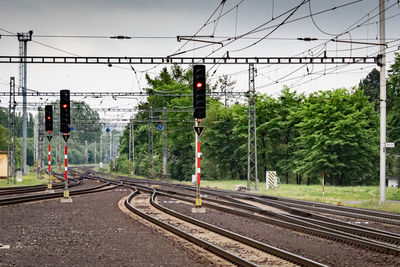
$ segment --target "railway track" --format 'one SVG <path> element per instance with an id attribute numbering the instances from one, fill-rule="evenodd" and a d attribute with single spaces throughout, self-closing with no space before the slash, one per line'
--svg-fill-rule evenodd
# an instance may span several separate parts
<path id="1" fill-rule="evenodd" d="M 37 193 L 33 194 L 16 196 L 3 198 L 0 199 L 0 206 L 10 205 L 23 203 L 43 200 L 57 198 L 63 198 L 63 192 L 56 192 L 54 193 Z M 104 183 L 90 188 L 71 190 L 69 192 L 71 196 L 84 194 L 95 193 L 114 189 L 120 185 L 119 183 L 109 182 Z M 24 193 L 33 192 L 29 190 L 29 186 Z M 41 187 L 35 187 L 36 190 Z"/>
<path id="2" fill-rule="evenodd" d="M 153 194 L 149 192 L 140 194 L 136 191 L 129 196 L 125 203 L 128 209 L 136 214 L 177 235 L 190 241 L 235 264 L 242 266 L 268 266 L 272 265 L 291 266 L 299 265 L 304 266 L 324 266 L 324 265 L 294 254 L 237 234 L 192 218 L 171 210 L 160 205 L 155 200 L 157 192 L 154 188 Z"/>
<path id="3" fill-rule="evenodd" d="M 47 184 L 42 184 L 44 185 L 28 186 L 15 187 L 7 188 L 1 188 L 0 191 L 0 196 L 10 195 L 21 194 L 36 192 L 38 192 L 46 190 L 47 186 Z M 53 184 L 52 189 L 63 189 L 65 185 L 64 185 L 63 181 L 62 183 L 57 183 Z M 76 186 L 80 184 L 80 181 L 75 179 L 70 182 L 68 186 L 72 187 Z"/>
<path id="4" fill-rule="evenodd" d="M 245 199 L 249 198 L 254 199 L 256 198 L 264 203 L 284 210 L 295 209 L 309 212 L 313 211 L 325 214 L 329 214 L 358 219 L 382 223 L 392 225 L 400 226 L 400 214 L 390 213 L 365 209 L 332 205 L 323 203 L 306 201 L 279 197 L 242 192 L 228 192 L 224 190 L 205 188 L 201 190 L 210 194 L 225 194 L 233 197 Z"/>
<path id="5" fill-rule="evenodd" d="M 288 208 L 291 213 L 286 214 L 274 212 L 242 202 L 236 199 L 237 194 L 234 191 L 233 195 L 227 195 L 226 192 L 220 193 L 213 190 L 202 190 L 202 192 L 210 193 L 214 198 L 203 195 L 203 205 L 221 211 L 239 216 L 250 218 L 259 221 L 295 231 L 351 245 L 355 247 L 360 247 L 386 254 L 390 254 L 400 256 L 400 251 L 399 247 L 400 241 L 400 235 L 395 233 L 380 230 L 361 226 L 353 225 L 337 220 L 320 216 L 310 216 L 310 214 L 292 208 Z M 158 194 L 189 202 L 193 201 L 191 194 L 182 192 L 182 190 L 173 190 L 168 183 L 168 189 L 158 189 Z M 160 184 L 152 181 L 142 180 L 135 180 L 133 181 L 123 178 L 126 184 L 134 185 L 139 188 L 146 188 L 146 184 Z M 263 203 L 264 200 L 257 197 L 249 197 L 246 193 L 246 196 L 240 198 Z"/>

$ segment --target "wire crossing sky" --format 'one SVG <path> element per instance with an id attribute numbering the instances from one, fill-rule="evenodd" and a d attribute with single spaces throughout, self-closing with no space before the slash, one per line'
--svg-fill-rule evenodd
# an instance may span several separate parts
<path id="1" fill-rule="evenodd" d="M 374 56 L 378 54 L 379 19 L 378 0 L 340 0 L 334 1 L 322 0 L 227 0 L 223 1 L 209 0 L 198 1 L 192 0 L 151 1 L 137 0 L 94 1 L 74 0 L 65 1 L 41 0 L 35 1 L 13 0 L 0 0 L 0 55 L 18 55 L 18 41 L 15 33 L 33 31 L 32 41 L 28 43 L 28 56 L 161 56 L 176 55 L 180 57 L 227 57 L 281 57 L 302 56 L 306 57 L 330 56 Z M 68 89 L 81 92 L 124 91 L 141 91 L 148 86 L 144 76 L 146 72 L 154 78 L 165 65 L 108 66 L 104 65 L 33 65 L 28 65 L 28 89 L 46 92 Z M 306 93 L 356 85 L 377 65 L 278 65 L 256 66 L 256 90 L 276 97 L 286 85 L 301 93 Z M 400 3 L 396 0 L 388 0 L 386 4 L 386 26 L 388 62 L 393 62 L 394 54 L 400 47 Z M 235 91 L 248 91 L 248 65 L 221 65 L 207 66 L 209 82 L 215 83 L 222 75 L 231 75 L 231 79 L 236 81 Z M 107 108 L 116 106 L 134 108 L 143 99 L 111 99 L 88 98 L 84 100 L 94 107 Z M 18 64 L 0 64 L 0 92 L 9 91 L 9 80 L 12 75 L 18 80 Z M 50 102 L 56 99 L 57 98 L 28 99 L 28 102 Z M 0 97 L 0 106 L 8 106 L 8 97 Z"/>

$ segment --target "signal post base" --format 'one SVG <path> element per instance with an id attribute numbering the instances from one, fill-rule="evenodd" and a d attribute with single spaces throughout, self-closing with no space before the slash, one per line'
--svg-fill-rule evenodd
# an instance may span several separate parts
<path id="1" fill-rule="evenodd" d="M 61 198 L 60 202 L 63 203 L 72 203 L 73 202 L 72 198 L 68 197 L 70 198 Z"/>
<path id="2" fill-rule="evenodd" d="M 200 197 L 196 197 L 196 207 L 195 207 L 191 209 L 192 213 L 205 213 L 205 208 L 201 207 L 201 203 L 202 201 Z"/>
<path id="3" fill-rule="evenodd" d="M 52 184 L 50 183 L 47 184 L 47 190 L 46 188 L 45 193 L 54 193 L 55 192 L 52 188 Z"/>
<path id="4" fill-rule="evenodd" d="M 60 202 L 63 203 L 72 203 L 73 201 L 71 197 L 69 195 L 69 190 L 68 192 L 67 190 L 63 192 L 63 199 L 62 197 Z"/>
<path id="5" fill-rule="evenodd" d="M 192 213 L 205 213 L 206 211 L 204 207 L 193 207 L 191 210 Z"/>

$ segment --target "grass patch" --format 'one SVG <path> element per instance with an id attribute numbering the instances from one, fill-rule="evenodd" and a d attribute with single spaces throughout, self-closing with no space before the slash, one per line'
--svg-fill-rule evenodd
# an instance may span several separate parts
<path id="1" fill-rule="evenodd" d="M 48 176 L 43 179 L 37 179 L 36 177 L 36 173 L 32 172 L 31 171 L 28 175 L 24 175 L 22 178 L 22 182 L 18 182 L 14 185 L 13 181 L 9 183 L 11 184 L 7 184 L 7 180 L 5 179 L 1 179 L 0 182 L 0 187 L 5 187 L 24 186 L 29 186 L 41 184 L 46 184 L 48 181 Z"/>
<path id="2" fill-rule="evenodd" d="M 265 189 L 265 183 L 261 182 L 259 185 L 258 193 L 272 196 L 285 197 L 331 204 L 337 205 L 340 201 L 342 206 L 349 206 L 363 208 L 400 213 L 400 203 L 395 203 L 387 202 L 383 205 L 379 205 L 379 186 L 350 186 L 346 187 L 342 186 L 325 186 L 325 195 L 322 194 L 322 185 L 295 185 L 279 184 L 277 189 L 269 190 Z M 235 186 L 241 184 L 247 186 L 247 180 L 201 180 L 201 187 L 219 188 L 220 189 L 233 190 Z M 386 199 L 389 200 L 400 201 L 400 193 L 397 188 L 390 187 L 392 188 L 386 188 Z M 189 182 L 181 182 L 185 184 L 192 184 Z M 353 202 L 351 201 L 357 201 L 360 203 Z"/>
<path id="3" fill-rule="evenodd" d="M 260 182 L 258 193 L 272 196 L 285 197 L 331 204 L 336 205 L 340 202 L 344 206 L 348 206 L 400 213 L 400 203 L 396 203 L 386 202 L 385 204 L 379 205 L 379 186 L 350 186 L 346 187 L 342 186 L 325 186 L 325 196 L 322 195 L 322 185 L 305 185 L 279 184 L 278 189 L 266 190 L 265 187 L 265 182 Z M 201 187 L 208 187 L 229 190 L 233 190 L 238 185 L 247 185 L 247 180 L 201 180 Z M 395 188 L 386 188 L 386 199 L 389 200 L 400 201 L 400 192 Z M 105 165 L 102 170 L 97 166 L 94 170 L 110 175 L 109 170 L 109 166 Z M 193 184 L 189 181 L 181 181 L 168 179 L 169 182 L 182 184 L 191 185 Z M 130 176 L 129 174 L 112 172 L 111 177 L 119 175 L 124 176 Z M 139 176 L 135 176 L 135 178 L 146 179 L 146 177 Z M 360 203 L 351 203 L 352 201 L 357 201 Z M 154 180 L 161 180 L 157 178 Z"/>

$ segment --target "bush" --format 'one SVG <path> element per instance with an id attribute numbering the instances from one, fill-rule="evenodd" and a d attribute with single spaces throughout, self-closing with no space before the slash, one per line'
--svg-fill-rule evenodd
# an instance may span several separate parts
<path id="1" fill-rule="evenodd" d="M 128 158 L 126 154 L 125 154 L 121 156 L 117 159 L 116 167 L 115 170 L 122 173 L 130 174 L 132 170 L 132 163 Z"/>

